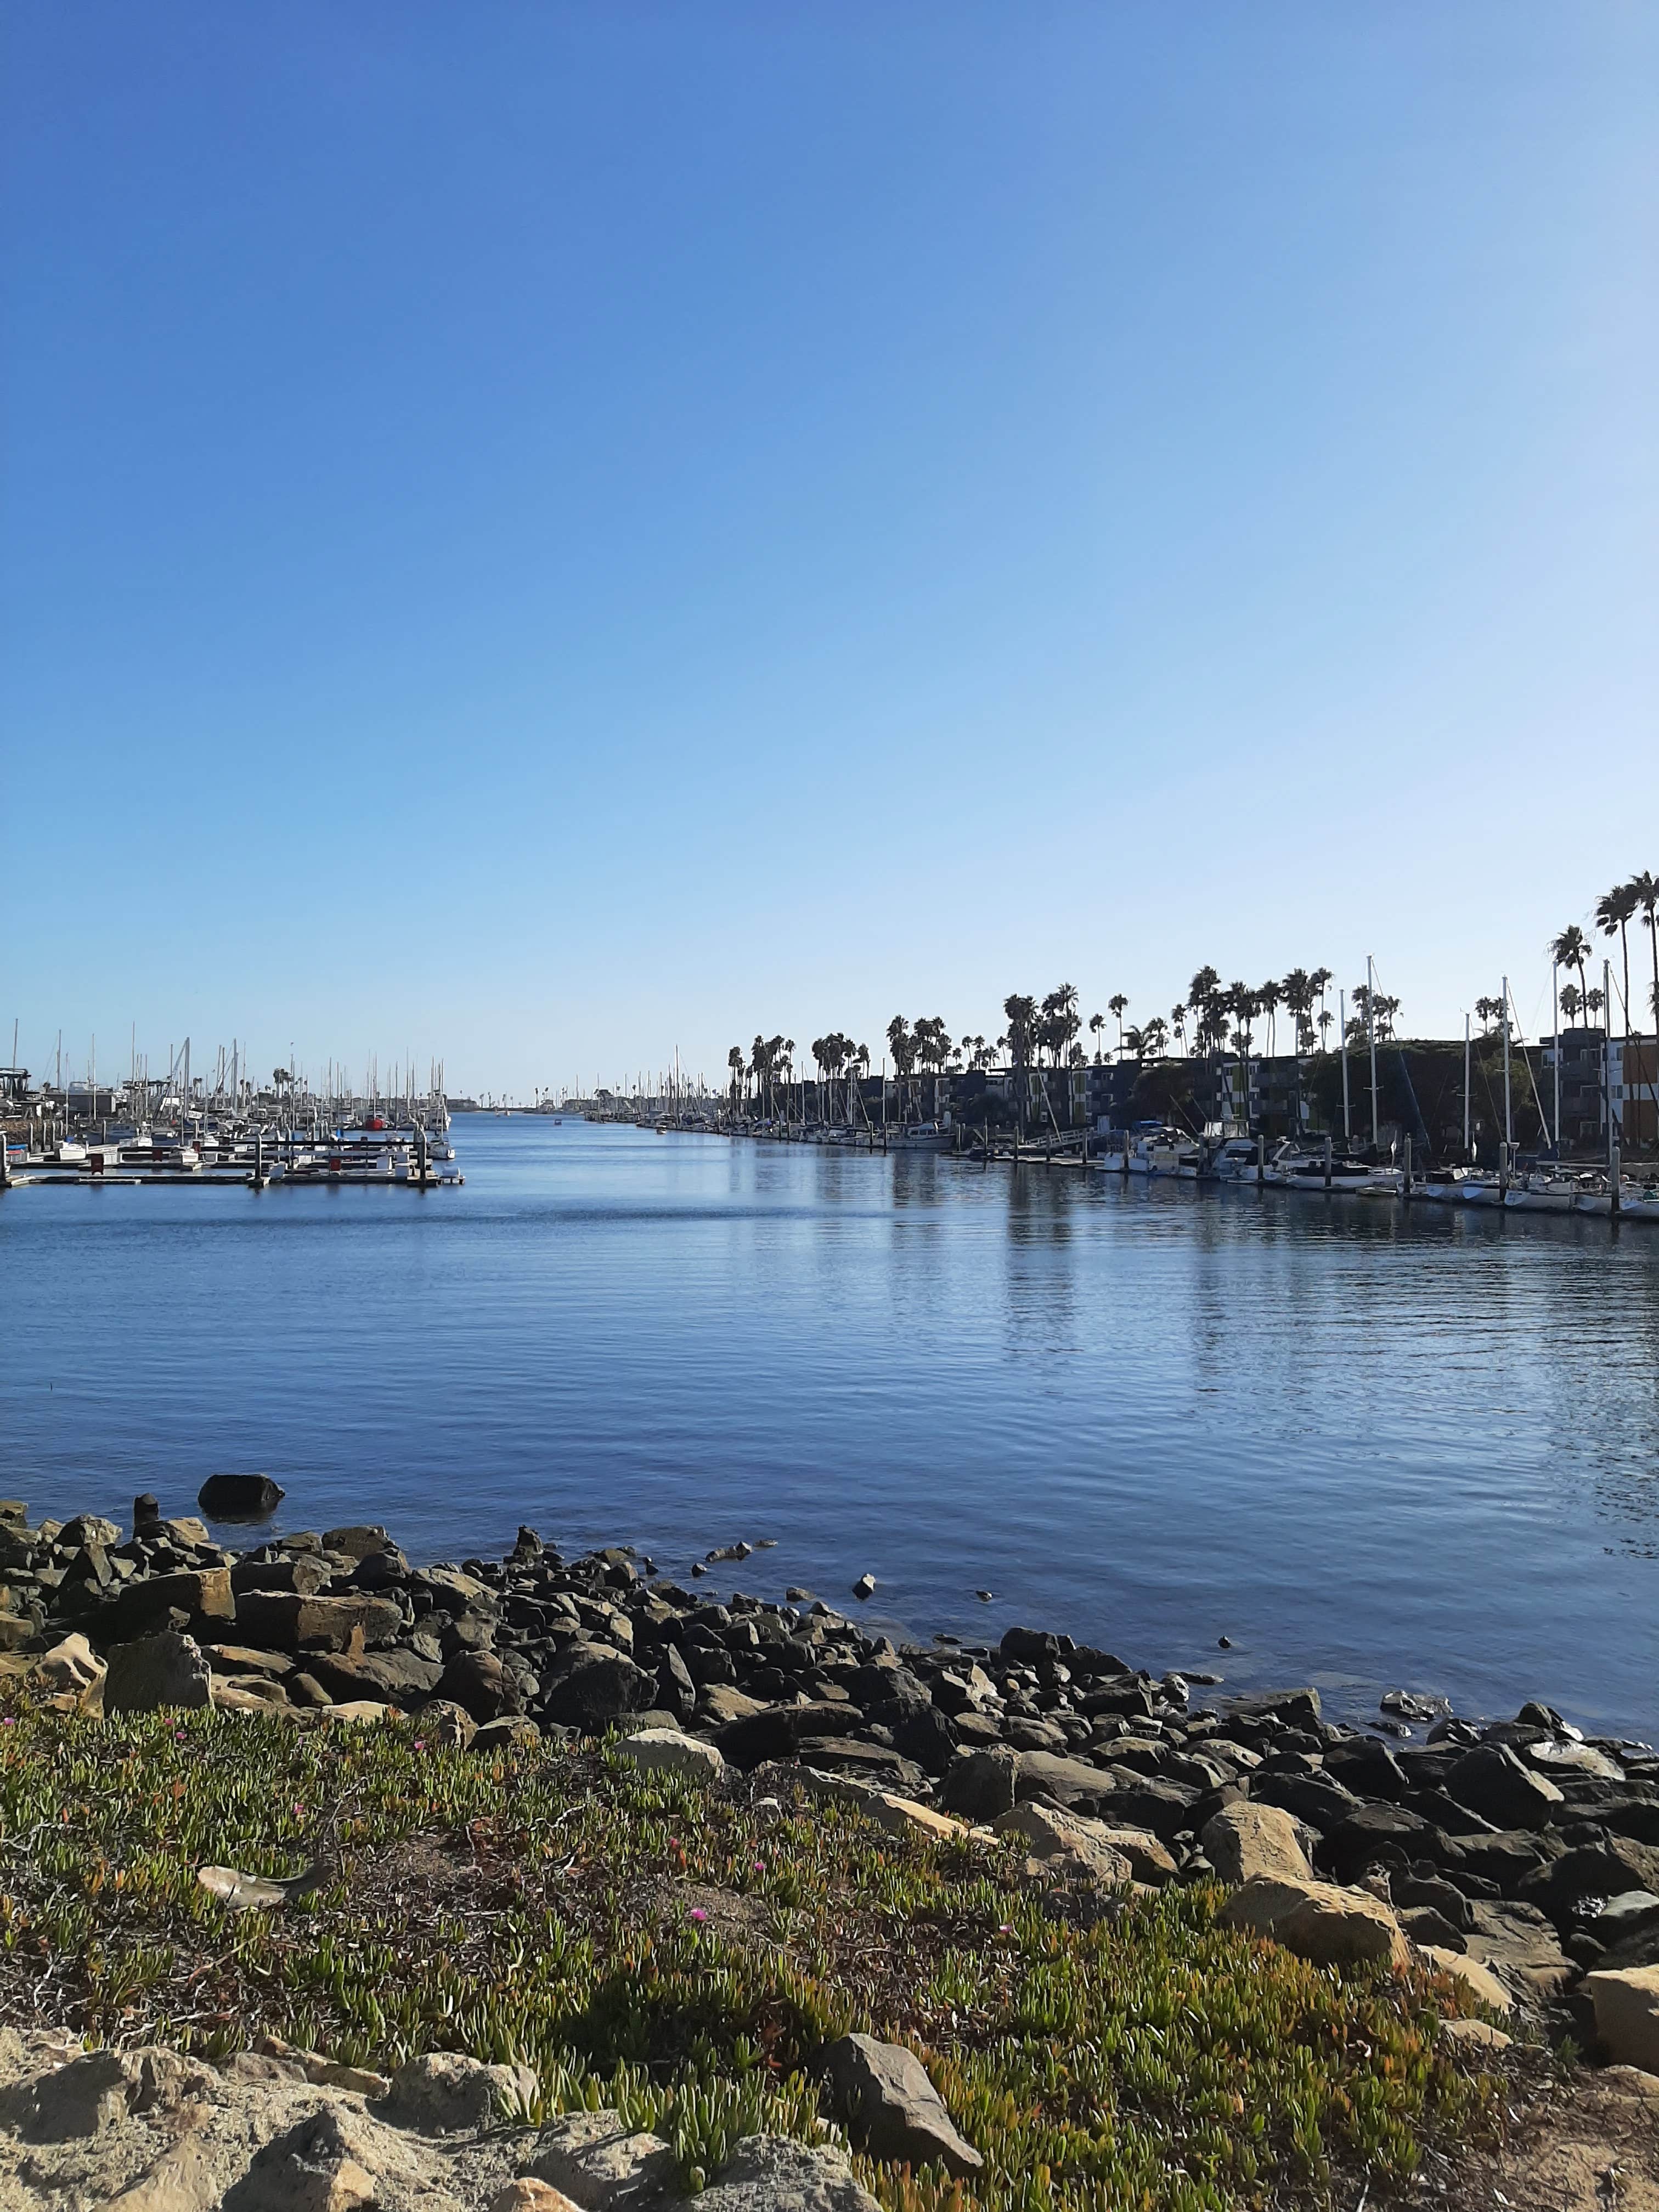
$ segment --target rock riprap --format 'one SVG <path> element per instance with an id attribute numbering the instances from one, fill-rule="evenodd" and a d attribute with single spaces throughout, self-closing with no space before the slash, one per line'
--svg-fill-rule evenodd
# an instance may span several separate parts
<path id="1" fill-rule="evenodd" d="M 1479 1725 L 1443 1715 L 1417 1738 L 1388 1740 L 1329 1721 L 1311 1687 L 1195 1703 L 1193 1683 L 1047 1631 L 1016 1626 L 996 1646 L 900 1648 L 798 1589 L 786 1603 L 682 1589 L 625 1547 L 568 1557 L 527 1528 L 504 1559 L 417 1565 L 375 1523 L 222 1545 L 198 1517 L 169 1518 L 149 1494 L 136 1501 L 131 1534 L 96 1516 L 31 1525 L 21 1504 L 0 1504 L 0 1668 L 58 1711 L 115 1714 L 199 1704 L 310 1723 L 407 1717 L 435 1741 L 489 1753 L 538 1735 L 628 1736 L 635 1764 L 736 1788 L 780 1763 L 859 1801 L 894 1829 L 1017 1828 L 1030 1859 L 1059 1878 L 1155 1885 L 1212 1876 L 1238 1887 L 1235 1921 L 1328 1957 L 1401 1957 L 1402 1944 L 1470 1959 L 1528 2007 L 1553 2002 L 1589 1968 L 1630 1973 L 1659 1965 L 1659 1759 L 1646 1747 L 1583 1737 L 1547 1705 L 1529 1701 L 1510 1720 Z M 210 1497 L 257 1509 L 264 1496 L 247 1482 Z M 1332 1903 L 1358 1889 L 1370 1905 Z"/>

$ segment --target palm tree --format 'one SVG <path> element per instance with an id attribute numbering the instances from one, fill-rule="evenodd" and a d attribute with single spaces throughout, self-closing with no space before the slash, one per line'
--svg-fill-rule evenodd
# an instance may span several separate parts
<path id="1" fill-rule="evenodd" d="M 1624 1032 L 1627 1041 L 1629 1035 L 1630 982 L 1627 928 L 1641 902 L 1633 882 L 1617 885 L 1597 902 L 1594 917 L 1601 933 L 1610 939 L 1617 935 L 1621 943 L 1623 975 Z"/>
<path id="2" fill-rule="evenodd" d="M 733 1113 L 737 1112 L 738 1103 L 738 1087 L 745 1069 L 744 1055 L 741 1046 L 733 1045 L 728 1051 L 727 1064 L 731 1072 L 730 1085 Z"/>
<path id="3" fill-rule="evenodd" d="M 1095 1040 L 1094 1064 L 1098 1066 L 1101 1063 L 1100 1034 L 1105 1025 L 1105 1018 L 1097 1011 L 1089 1019 L 1088 1027 Z"/>
<path id="4" fill-rule="evenodd" d="M 1559 1012 L 1570 1028 L 1581 1011 L 1581 998 L 1577 986 L 1568 983 L 1562 988 L 1559 994 Z M 1478 1014 L 1483 1006 L 1491 1001 L 1477 1001 L 1476 1011 Z"/>
<path id="5" fill-rule="evenodd" d="M 1170 1024 L 1173 1036 L 1179 1042 L 1184 1055 L 1187 1040 L 1186 1022 L 1187 1007 L 1184 1003 L 1179 1003 L 1171 1009 Z"/>
<path id="6" fill-rule="evenodd" d="M 1269 978 L 1255 994 L 1257 1008 L 1267 1017 L 1269 1036 L 1268 1054 L 1270 1058 L 1276 1054 L 1276 1012 L 1283 999 L 1282 988 L 1277 981 Z"/>
<path id="7" fill-rule="evenodd" d="M 1577 970 L 1578 974 L 1581 999 L 1584 998 L 1585 970 L 1590 949 L 1582 928 L 1575 923 L 1569 926 L 1553 940 L 1549 949 L 1552 958 L 1558 966 Z"/>
<path id="8" fill-rule="evenodd" d="M 1659 1022 L 1659 878 L 1644 870 L 1633 877 L 1628 887 L 1650 932 L 1653 965 L 1653 1001 L 1656 1020 Z"/>
<path id="9" fill-rule="evenodd" d="M 1329 1027 L 1329 1019 L 1326 1008 L 1326 993 L 1334 978 L 1333 971 L 1325 967 L 1319 967 L 1310 972 L 1308 979 L 1310 994 L 1318 996 L 1321 1012 L 1318 1025 L 1322 1043 Z"/>
<path id="10" fill-rule="evenodd" d="M 1120 1034 L 1119 1053 L 1121 1058 L 1125 1044 L 1123 1021 L 1122 1017 L 1129 1001 L 1125 994 L 1120 993 L 1114 995 L 1108 1002 L 1109 1009 L 1116 1018 Z"/>
<path id="11" fill-rule="evenodd" d="M 1162 1017 L 1154 1017 L 1145 1027 L 1143 1033 L 1143 1047 L 1149 1056 L 1155 1058 L 1161 1056 L 1168 1042 L 1169 1035 L 1168 1026 Z"/>
<path id="12" fill-rule="evenodd" d="M 1484 1030 L 1488 1033 L 1504 1013 L 1504 1000 L 1500 998 L 1482 996 L 1476 999 L 1474 1007 L 1474 1015 L 1482 1022 Z M 1574 992 L 1575 1007 L 1578 999 Z"/>

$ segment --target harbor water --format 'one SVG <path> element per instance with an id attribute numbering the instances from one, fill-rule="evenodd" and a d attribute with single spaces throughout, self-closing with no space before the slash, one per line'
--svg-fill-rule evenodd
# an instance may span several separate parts
<path id="1" fill-rule="evenodd" d="M 798 1584 L 851 1610 L 856 1577 L 878 1578 L 865 1613 L 905 1634 L 994 1638 L 1015 1620 L 1062 1629 L 1153 1668 L 1203 1668 L 1239 1689 L 1313 1680 L 1339 1713 L 1363 1718 L 1389 1686 L 1447 1694 L 1465 1712 L 1500 1713 L 1535 1694 L 1591 1729 L 1651 1737 L 1659 1730 L 1659 1234 L 1604 1221 L 1138 1182 L 1066 1168 L 980 1169 L 931 1154 L 880 1156 L 525 1118 L 460 1117 L 453 1127 L 465 1188 L 22 1188 L 0 1197 L 0 1475 L 35 1514 L 95 1509 L 123 1521 L 142 1490 L 184 1513 L 209 1472 L 262 1468 L 288 1489 L 278 1528 L 376 1520 L 424 1558 L 506 1548 L 522 1521 L 564 1547 L 632 1541 L 679 1581 L 714 1547 L 776 1540 L 702 1586 L 775 1596 Z"/>

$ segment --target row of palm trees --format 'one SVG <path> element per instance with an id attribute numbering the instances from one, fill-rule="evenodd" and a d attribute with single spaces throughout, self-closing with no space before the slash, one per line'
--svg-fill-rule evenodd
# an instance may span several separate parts
<path id="1" fill-rule="evenodd" d="M 1131 1000 L 1119 991 L 1086 1020 L 1097 1066 L 1113 1055 L 1138 1063 L 1163 1057 L 1170 1048 L 1208 1056 L 1231 1051 L 1251 1056 L 1259 1024 L 1265 1024 L 1267 1055 L 1276 1056 L 1280 1012 L 1289 1023 L 1292 1050 L 1298 1055 L 1329 1048 L 1334 1018 L 1327 1001 L 1334 976 L 1330 968 L 1296 969 L 1254 988 L 1239 980 L 1224 985 L 1218 969 L 1206 965 L 1194 973 L 1183 1001 L 1137 1025 L 1124 1023 Z M 970 1033 L 953 1041 L 943 1017 L 892 1018 L 885 1036 L 895 1072 L 902 1081 L 921 1073 L 985 1069 L 1006 1060 L 1018 1069 L 1086 1066 L 1078 988 L 1065 981 L 1042 998 L 1012 993 L 1003 1001 L 1006 1030 L 994 1039 Z M 1594 927 L 1619 944 L 1623 973 L 1624 1033 L 1631 1034 L 1630 925 L 1638 921 L 1649 933 L 1653 968 L 1651 1005 L 1659 1022 L 1659 877 L 1645 871 L 1615 886 L 1595 902 Z M 732 1105 L 750 1096 L 766 1110 L 773 1110 L 778 1087 L 795 1080 L 796 1045 L 793 1038 L 757 1036 L 748 1054 L 734 1044 L 727 1055 Z M 1587 981 L 1593 942 L 1576 922 L 1553 939 L 1548 951 L 1558 967 L 1577 977 L 1558 992 L 1558 1015 L 1569 1024 L 1604 1012 L 1604 993 Z M 1394 1039 L 1401 1003 L 1367 981 L 1351 992 L 1346 1042 L 1357 1046 Z M 871 1069 L 871 1048 L 837 1030 L 811 1042 L 810 1054 L 832 1101 L 836 1081 L 850 1084 Z M 1504 1018 L 1503 1000 L 1482 996 L 1473 1010 L 1488 1030 Z M 1116 1043 L 1103 1042 L 1109 1013 L 1116 1025 Z"/>
<path id="2" fill-rule="evenodd" d="M 1623 1032 L 1626 1038 L 1632 1034 L 1629 925 L 1638 919 L 1649 933 L 1653 973 L 1650 1008 L 1659 1024 L 1659 877 L 1645 870 L 1614 887 L 1598 900 L 1594 909 L 1594 926 L 1605 939 L 1619 940 L 1623 978 L 1621 1000 Z M 1583 927 L 1573 922 L 1553 939 L 1548 951 L 1556 967 L 1578 975 L 1577 986 L 1569 983 L 1559 991 L 1559 1011 L 1571 1024 L 1581 1012 L 1589 1020 L 1604 1012 L 1605 992 L 1587 983 L 1586 970 L 1594 949 Z"/>

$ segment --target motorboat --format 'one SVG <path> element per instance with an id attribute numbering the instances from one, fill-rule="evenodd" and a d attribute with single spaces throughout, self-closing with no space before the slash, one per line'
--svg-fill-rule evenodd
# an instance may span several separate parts
<path id="1" fill-rule="evenodd" d="M 949 1149 L 951 1142 L 951 1133 L 933 1122 L 888 1127 L 885 1139 L 888 1151 L 942 1152 Z"/>
<path id="2" fill-rule="evenodd" d="M 1197 1179 L 1200 1173 L 1203 1151 L 1200 1143 L 1172 1128 L 1160 1126 L 1133 1134 L 1122 1163 L 1130 1175 Z"/>

